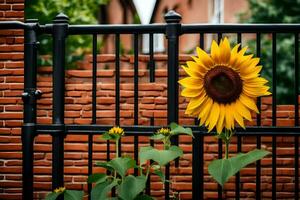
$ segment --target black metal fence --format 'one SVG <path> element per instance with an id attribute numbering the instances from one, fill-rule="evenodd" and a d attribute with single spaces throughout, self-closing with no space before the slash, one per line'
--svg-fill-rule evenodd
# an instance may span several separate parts
<path id="1" fill-rule="evenodd" d="M 241 137 L 246 136 L 257 136 L 257 148 L 261 148 L 261 136 L 272 136 L 272 199 L 276 199 L 276 136 L 294 136 L 295 148 L 294 172 L 295 180 L 294 185 L 295 199 L 299 199 L 299 138 L 300 133 L 299 124 L 299 108 L 298 101 L 299 75 L 298 41 L 300 28 L 300 24 L 249 24 L 245 25 L 235 24 L 212 25 L 206 24 L 196 24 L 190 25 L 180 24 L 181 16 L 172 10 L 165 15 L 166 24 L 136 25 L 69 25 L 67 16 L 63 14 L 57 15 L 52 24 L 39 25 L 37 20 L 28 20 L 24 23 L 20 22 L 0 22 L 0 29 L 25 29 L 24 59 L 25 65 L 24 74 L 25 78 L 23 98 L 24 104 L 24 122 L 22 130 L 23 158 L 23 199 L 33 199 L 33 147 L 35 137 L 40 134 L 51 134 L 53 139 L 52 144 L 53 150 L 52 185 L 53 189 L 64 185 L 64 137 L 69 134 L 88 134 L 88 173 L 92 174 L 93 135 L 106 131 L 110 127 L 96 124 L 96 109 L 97 39 L 97 35 L 110 34 L 115 35 L 115 114 L 115 125 L 120 124 L 120 48 L 120 34 L 132 34 L 134 39 L 134 126 L 124 126 L 127 135 L 134 136 L 134 158 L 138 159 L 139 136 L 150 135 L 159 127 L 153 126 L 140 126 L 138 115 L 139 110 L 138 103 L 139 80 L 138 73 L 139 68 L 138 63 L 138 35 L 143 34 L 149 34 L 150 60 L 149 66 L 150 74 L 150 82 L 155 82 L 155 72 L 153 46 L 153 34 L 160 33 L 165 34 L 167 41 L 168 68 L 167 113 L 168 122 L 178 122 L 178 116 L 178 53 L 179 37 L 184 34 L 199 34 L 200 40 L 200 47 L 204 47 L 204 35 L 212 33 L 217 34 L 220 41 L 222 34 L 227 33 L 237 34 L 237 42 L 241 43 L 243 33 L 251 33 L 256 34 L 256 53 L 259 57 L 261 53 L 261 33 L 272 33 L 273 70 L 272 91 L 273 95 L 272 102 L 272 127 L 261 127 L 261 116 L 257 115 L 257 127 L 249 127 L 245 130 L 237 129 L 237 149 L 240 153 L 242 146 Z M 77 35 L 80 34 L 93 35 L 92 101 L 92 125 L 66 125 L 64 121 L 65 65 L 65 41 L 68 35 Z M 295 42 L 294 78 L 295 90 L 294 100 L 295 110 L 295 127 L 276 127 L 276 37 L 277 33 L 289 33 L 294 34 Z M 36 103 L 41 94 L 37 89 L 37 52 L 38 36 L 44 34 L 50 34 L 53 39 L 53 114 L 51 125 L 37 124 Z M 194 125 L 193 129 L 195 137 L 193 141 L 192 199 L 198 200 L 203 199 L 204 187 L 203 177 L 204 165 L 203 152 L 204 138 L 207 134 L 204 128 Z M 259 160 L 256 164 L 256 199 L 261 199 L 261 164 Z M 240 175 L 236 174 L 236 199 L 240 199 Z M 169 184 L 168 181 L 165 185 L 165 199 L 169 199 Z M 220 140 L 218 146 L 219 157 L 222 157 L 222 143 Z M 219 186 L 218 191 L 219 200 L 222 198 L 222 190 Z M 108 142 L 107 147 L 107 159 L 109 159 L 110 150 Z M 170 176 L 169 167 L 166 167 L 166 178 Z M 147 193 L 150 193 L 151 186 L 148 182 Z M 261 103 L 259 98 L 257 104 L 260 111 Z M 87 190 L 91 191 L 91 184 Z"/>

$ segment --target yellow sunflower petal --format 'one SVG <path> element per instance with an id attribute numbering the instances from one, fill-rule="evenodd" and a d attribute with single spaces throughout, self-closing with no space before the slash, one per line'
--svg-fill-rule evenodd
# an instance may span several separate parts
<path id="1" fill-rule="evenodd" d="M 210 111 L 209 119 L 208 132 L 210 132 L 216 125 L 217 124 L 220 112 L 220 107 L 218 103 L 216 102 L 214 102 L 211 108 L 211 113 Z"/>
<path id="2" fill-rule="evenodd" d="M 252 97 L 264 96 L 265 93 L 268 92 L 269 88 L 268 86 L 264 86 L 253 88 L 249 87 L 248 88 L 246 84 L 243 88 L 243 92 L 249 96 Z"/>
<path id="3" fill-rule="evenodd" d="M 242 93 L 240 96 L 239 100 L 244 104 L 242 105 L 244 105 L 250 109 L 256 112 L 257 113 L 259 113 L 258 109 L 254 101 L 254 99 L 250 98 L 244 94 Z"/>
<path id="4" fill-rule="evenodd" d="M 195 97 L 200 95 L 201 94 L 201 90 L 197 89 L 184 88 L 181 93 L 181 96 L 188 97 Z"/>
<path id="5" fill-rule="evenodd" d="M 187 110 L 192 110 L 201 105 L 205 99 L 207 97 L 205 96 L 207 95 L 203 94 L 196 97 L 192 98 L 191 99 L 187 107 Z"/>
<path id="6" fill-rule="evenodd" d="M 210 115 L 208 131 L 209 132 L 214 128 L 219 118 L 220 111 L 220 107 L 218 103 L 216 102 L 214 102 L 211 110 Z"/>
<path id="7" fill-rule="evenodd" d="M 217 133 L 221 133 L 224 127 L 224 120 L 225 114 L 226 110 L 225 112 L 225 108 L 224 104 L 220 104 L 220 114 L 219 119 L 217 123 L 217 126 L 216 127 Z"/>
<path id="8" fill-rule="evenodd" d="M 192 77 L 199 78 L 203 78 L 203 74 L 201 74 L 199 70 L 194 70 L 190 68 L 186 67 L 182 65 L 183 66 L 181 66 L 188 75 Z"/>
<path id="9" fill-rule="evenodd" d="M 214 64 L 213 60 L 211 58 L 206 52 L 201 49 L 202 48 L 197 47 L 196 49 L 199 60 L 201 61 L 204 66 L 209 67 L 213 66 Z"/>
<path id="10" fill-rule="evenodd" d="M 233 62 L 233 65 L 234 67 L 239 69 L 242 68 L 243 65 L 249 65 L 244 63 L 250 62 L 248 63 L 250 64 L 251 58 L 252 60 L 253 54 L 249 54 L 251 55 L 242 56 L 238 57 L 238 58 L 234 64 Z"/>
<path id="11" fill-rule="evenodd" d="M 233 112 L 233 114 L 235 121 L 237 121 L 240 126 L 245 129 L 245 127 L 243 119 L 241 115 L 237 112 Z"/>
<path id="12" fill-rule="evenodd" d="M 230 60 L 231 52 L 230 44 L 226 36 L 220 46 L 220 62 L 224 64 L 228 64 L 229 60 Z"/>
<path id="13" fill-rule="evenodd" d="M 218 44 L 213 40 L 211 47 L 211 56 L 215 63 L 216 64 L 220 63 L 220 50 Z"/>
<path id="14" fill-rule="evenodd" d="M 236 102 L 235 106 L 237 110 L 237 111 L 241 116 L 250 121 L 252 121 L 252 117 L 250 111 L 243 105 L 239 99 L 236 101 Z"/>
<path id="15" fill-rule="evenodd" d="M 230 104 L 226 104 L 228 105 L 225 105 L 226 114 L 225 117 L 225 126 L 227 130 L 231 130 L 234 125 L 234 120 L 231 107 Z"/>
<path id="16" fill-rule="evenodd" d="M 178 81 L 183 87 L 193 89 L 201 89 L 203 86 L 203 81 L 201 79 L 192 77 L 187 77 Z"/>
<path id="17" fill-rule="evenodd" d="M 201 111 L 202 110 L 199 114 L 198 119 L 200 119 L 200 126 L 204 124 L 204 123 L 209 120 L 206 120 L 209 115 L 210 112 L 209 112 L 213 103 L 212 99 L 208 98 L 207 97 L 206 103 L 205 101 L 201 107 Z"/>
<path id="18" fill-rule="evenodd" d="M 191 61 L 187 61 L 187 65 L 189 68 L 190 69 L 193 71 L 199 73 L 203 78 L 203 76 L 209 69 L 202 64 L 196 63 L 198 62 Z"/>
<path id="19" fill-rule="evenodd" d="M 245 83 L 248 84 L 259 84 L 263 85 L 269 82 L 268 81 L 268 80 L 265 79 L 261 77 L 257 77 L 257 78 L 245 80 Z"/>

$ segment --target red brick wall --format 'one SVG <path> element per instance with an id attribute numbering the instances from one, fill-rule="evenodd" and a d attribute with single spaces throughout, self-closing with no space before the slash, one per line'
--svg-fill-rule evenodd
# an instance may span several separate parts
<path id="1" fill-rule="evenodd" d="M 23 108 L 20 96 L 23 89 L 23 31 L 0 31 L 0 149 L 0 199 L 21 199 L 21 179 L 22 159 L 20 133 L 21 129 Z M 156 56 L 156 83 L 149 83 L 149 74 L 146 69 L 147 56 L 140 56 L 139 87 L 139 124 L 149 124 L 149 117 L 155 117 L 155 125 L 166 125 L 166 73 L 166 56 Z M 80 70 L 67 70 L 66 75 L 66 123 L 79 124 L 91 124 L 91 57 L 87 57 L 85 62 L 81 63 Z M 76 135 L 68 135 L 65 140 L 65 183 L 68 188 L 79 189 L 86 188 L 87 166 L 87 136 Z M 97 112 L 97 124 L 114 124 L 114 71 L 110 69 L 104 70 L 114 63 L 114 56 L 103 55 L 98 57 Z M 294 142 L 292 137 L 278 137 L 277 164 L 277 182 L 278 199 L 292 199 L 293 193 L 294 171 L 293 167 L 294 161 Z M 39 135 L 35 141 L 34 179 L 35 199 L 40 199 L 51 189 L 51 160 L 52 156 L 51 137 L 47 135 Z M 172 188 L 180 193 L 182 199 L 191 199 L 191 162 L 192 154 L 191 139 L 186 137 L 180 137 L 181 145 L 185 152 L 178 169 L 172 167 L 171 171 L 174 184 Z M 132 68 L 133 56 L 123 56 L 121 64 L 121 124 L 133 124 L 133 73 Z M 38 101 L 38 123 L 51 123 L 51 102 L 52 98 L 51 68 L 39 67 L 38 86 L 43 92 L 42 99 Z M 205 195 L 207 199 L 217 198 L 217 186 L 208 175 L 207 170 L 208 163 L 217 157 L 217 141 L 211 137 L 205 137 L 205 175 L 204 180 Z M 23 20 L 23 0 L 0 0 L 0 20 Z M 253 199 L 255 195 L 255 169 L 254 164 L 241 172 L 241 198 L 246 199 Z M 271 158 L 265 158 L 262 162 L 262 192 L 264 199 L 271 199 Z M 279 126 L 293 125 L 294 121 L 293 106 L 278 106 L 277 121 Z M 106 160 L 106 145 L 95 136 L 93 160 Z M 262 124 L 269 127 L 271 123 L 271 98 L 263 98 Z M 180 123 L 185 124 L 192 124 L 194 120 L 183 115 L 186 101 L 180 97 Z M 159 197 L 163 196 L 163 187 L 158 181 L 158 177 L 153 177 L 152 194 Z M 133 154 L 132 137 L 126 137 L 123 141 L 122 150 L 127 154 Z M 255 148 L 255 137 L 244 137 L 243 142 L 243 152 Z M 225 197 L 230 198 L 234 197 L 234 177 L 225 187 Z M 262 147 L 271 150 L 271 137 L 262 137 Z M 148 138 L 140 138 L 140 145 L 145 145 L 149 142 Z M 231 151 L 236 152 L 236 145 L 231 145 Z M 188 56 L 181 56 L 182 61 L 186 60 Z M 94 172 L 102 170 L 98 168 L 94 168 Z"/>
<path id="2" fill-rule="evenodd" d="M 1 190 L 0 195 L 0 199 L 20 199 L 21 191 L 21 158 L 22 156 L 21 151 L 20 126 L 22 122 L 22 102 L 20 97 L 20 93 L 23 88 L 23 31 L 17 30 L 0 30 L 0 37 L 0 98 L 0 186 Z M 16 20 L 23 21 L 24 11 L 23 13 L 24 5 L 24 0 L 0 0 L 0 21 L 11 20 Z"/>

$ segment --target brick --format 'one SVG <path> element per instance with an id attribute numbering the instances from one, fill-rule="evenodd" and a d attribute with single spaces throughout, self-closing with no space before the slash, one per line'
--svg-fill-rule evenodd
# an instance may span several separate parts
<path id="1" fill-rule="evenodd" d="M 22 62 L 6 62 L 5 65 L 6 68 L 13 68 L 11 69 L 18 68 L 23 68 L 24 67 L 24 63 Z"/>
<path id="2" fill-rule="evenodd" d="M 11 5 L 7 4 L 2 4 L 4 5 L 0 5 L 0 10 L 10 10 L 11 9 Z"/>
<path id="3" fill-rule="evenodd" d="M 12 10 L 24 10 L 24 4 L 13 4 L 12 6 Z"/>
<path id="4" fill-rule="evenodd" d="M 10 3 L 14 4 L 19 3 L 24 3 L 24 0 L 6 0 L 6 3 Z"/>
<path id="5" fill-rule="evenodd" d="M 0 46 L 0 52 L 23 52 L 24 50 L 24 49 L 23 45 L 2 45 L 4 46 Z"/>
<path id="6" fill-rule="evenodd" d="M 24 81 L 24 77 L 22 76 L 10 76 L 6 77 L 6 82 L 9 83 L 23 83 Z"/>
<path id="7" fill-rule="evenodd" d="M 0 60 L 22 60 L 24 57 L 23 53 L 0 53 Z"/>
<path id="8" fill-rule="evenodd" d="M 23 117 L 23 113 L 11 112 L 3 112 L 5 113 L 0 113 L 0 119 L 22 119 Z"/>

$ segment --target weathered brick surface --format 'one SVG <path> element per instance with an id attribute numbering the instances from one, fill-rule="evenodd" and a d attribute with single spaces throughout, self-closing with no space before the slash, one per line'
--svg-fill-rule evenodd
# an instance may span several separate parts
<path id="1" fill-rule="evenodd" d="M 0 199 L 21 199 L 21 171 L 22 167 L 21 138 L 21 129 L 23 110 L 21 96 L 23 88 L 23 32 L 19 30 L 6 31 L 0 31 L 0 168 Z M 156 83 L 150 83 L 147 67 L 149 56 L 144 55 L 139 57 L 139 125 L 150 125 L 150 118 L 154 117 L 155 125 L 166 125 L 167 87 L 166 55 L 155 55 L 156 69 Z M 92 108 L 91 104 L 92 100 L 92 71 L 91 56 L 87 56 L 84 62 L 79 63 L 79 70 L 66 70 L 65 121 L 69 124 L 91 124 Z M 115 124 L 115 94 L 114 87 L 115 73 L 114 69 L 115 55 L 97 55 L 97 62 L 98 69 L 97 76 L 97 124 Z M 65 185 L 71 189 L 86 189 L 88 148 L 86 135 L 68 135 L 65 139 Z M 292 199 L 294 194 L 294 137 L 277 137 L 277 191 L 278 199 Z M 34 152 L 34 177 L 35 199 L 42 199 L 51 187 L 52 144 L 50 135 L 40 135 L 35 138 Z M 133 125 L 134 110 L 133 71 L 133 56 L 121 56 L 120 114 L 122 125 Z M 172 191 L 179 192 L 182 199 L 191 199 L 192 161 L 192 154 L 191 137 L 180 136 L 180 146 L 186 151 L 180 162 L 180 168 L 171 167 L 171 173 L 173 182 Z M 44 124 L 50 124 L 52 115 L 52 88 L 51 67 L 40 67 L 38 78 L 38 88 L 43 91 L 43 96 L 38 102 L 38 122 Z M 207 166 L 210 161 L 217 158 L 218 148 L 216 139 L 212 137 L 205 137 L 204 155 L 204 186 L 206 199 L 217 199 L 217 186 L 208 174 Z M 0 20 L 23 20 L 23 0 L 0 0 Z M 255 165 L 251 165 L 241 172 L 241 199 L 255 199 Z M 263 199 L 271 199 L 271 164 L 273 160 L 269 157 L 262 160 L 262 167 L 261 188 Z M 277 126 L 294 126 L 294 107 L 290 105 L 279 105 L 277 109 Z M 262 98 L 262 124 L 269 127 L 272 122 L 272 114 L 271 110 L 272 98 Z M 93 161 L 106 160 L 106 143 L 98 139 L 95 135 L 93 147 L 94 151 L 93 156 Z M 184 115 L 184 110 L 187 104 L 185 98 L 179 98 L 180 124 L 193 124 L 195 120 Z M 163 185 L 158 181 L 158 177 L 152 175 L 152 194 L 162 200 L 163 192 Z M 235 197 L 235 179 L 231 178 L 225 186 L 224 198 L 231 199 Z M 122 152 L 133 156 L 133 137 L 127 137 L 122 140 Z M 242 150 L 248 151 L 256 147 L 256 137 L 247 136 L 242 139 L 243 143 Z M 271 151 L 272 137 L 262 137 L 262 147 Z M 139 137 L 140 146 L 149 144 L 149 139 L 145 137 Z M 237 151 L 236 140 L 234 137 L 230 150 L 233 154 Z M 180 57 L 181 62 L 188 60 L 190 56 L 184 55 Z M 93 172 L 103 172 L 103 169 L 95 167 Z M 110 156 L 114 155 L 114 145 L 111 144 L 112 152 Z M 247 124 L 255 126 L 255 114 L 254 121 Z"/>

